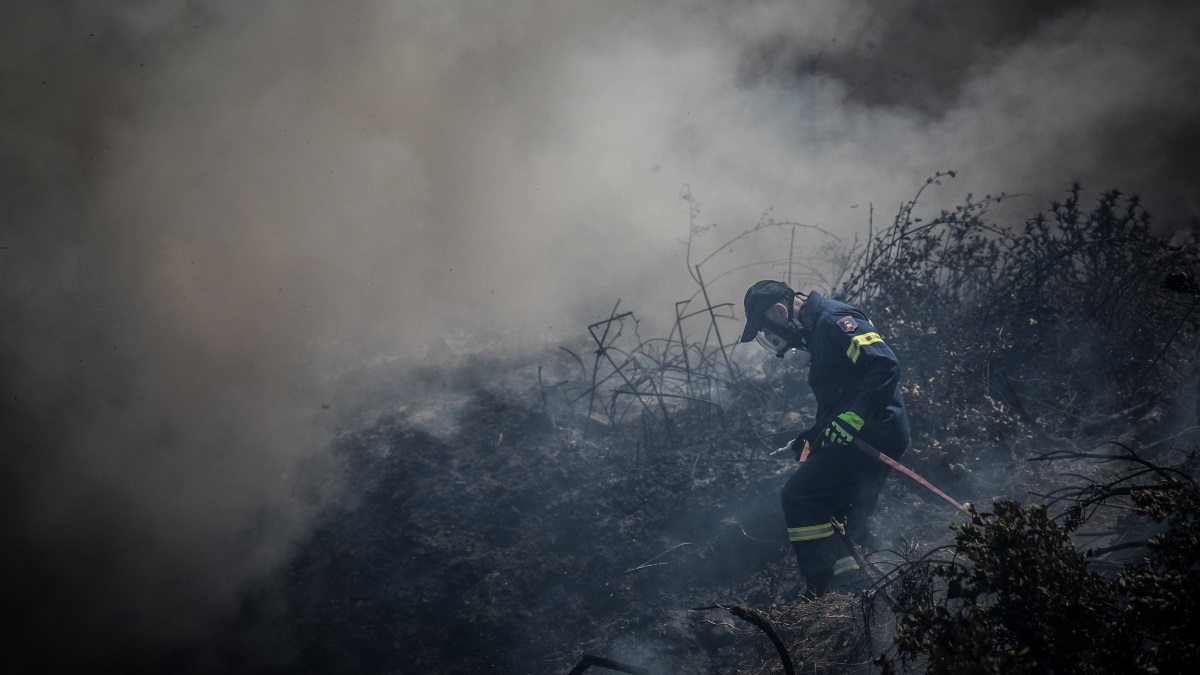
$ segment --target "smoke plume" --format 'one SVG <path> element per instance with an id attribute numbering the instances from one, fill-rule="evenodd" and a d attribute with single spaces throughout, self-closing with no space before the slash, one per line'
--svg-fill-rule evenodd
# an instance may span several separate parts
<path id="1" fill-rule="evenodd" d="M 973 193 L 1021 193 L 1029 213 L 1080 179 L 1087 188 L 1139 192 L 1164 228 L 1197 216 L 1196 175 L 1200 8 L 1186 2 L 863 2 L 478 2 L 462 1 L 24 2 L 0 8 L 0 180 L 1 442 L 7 562 L 25 583 L 13 599 L 32 643 L 55 635 L 77 655 L 191 639 L 235 603 L 246 584 L 280 566 L 314 514 L 343 488 L 328 451 L 339 407 L 352 404 L 336 377 L 374 360 L 418 361 L 434 341 L 447 338 L 465 350 L 550 344 L 607 315 L 616 299 L 651 320 L 694 291 L 685 260 L 690 194 L 700 206 L 697 225 L 716 224 L 721 242 L 756 223 L 764 210 L 850 238 L 866 231 L 869 204 L 885 219 L 936 171 L 954 168 L 960 177 L 930 197 L 931 209 Z M 750 268 L 713 285 L 730 302 L 766 270 Z M 744 259 L 767 254 L 751 241 Z"/>

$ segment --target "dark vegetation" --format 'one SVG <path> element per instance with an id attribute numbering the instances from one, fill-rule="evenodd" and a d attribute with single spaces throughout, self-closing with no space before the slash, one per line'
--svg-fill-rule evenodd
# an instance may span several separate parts
<path id="1" fill-rule="evenodd" d="M 636 315 L 619 309 L 587 328 L 587 340 L 496 378 L 493 355 L 456 368 L 429 366 L 417 374 L 371 373 L 381 387 L 375 408 L 348 422 L 337 447 L 352 497 L 331 508 L 285 570 L 248 596 L 217 657 L 222 668 L 251 672 L 566 673 L 623 664 L 652 673 L 775 673 L 784 669 L 764 623 L 785 647 L 797 672 L 1061 673 L 1170 672 L 1198 663 L 1199 497 L 1195 476 L 1197 286 L 1197 233 L 1155 230 L 1138 200 L 1113 191 L 1091 198 L 1079 186 L 1021 225 L 995 223 L 988 212 L 1007 197 L 984 197 L 921 220 L 916 198 L 862 242 L 840 242 L 804 224 L 764 220 L 689 266 L 698 291 L 676 305 L 676 322 L 666 337 L 642 338 Z M 900 476 L 890 480 L 873 523 L 875 541 L 867 552 L 873 578 L 859 592 L 797 602 L 802 587 L 784 537 L 776 494 L 793 465 L 765 456 L 805 425 L 813 405 L 802 376 L 733 342 L 740 327 L 741 286 L 713 292 L 732 273 L 711 271 L 732 244 L 756 238 L 784 239 L 779 255 L 736 283 L 773 275 L 863 306 L 906 362 L 905 389 L 914 420 L 914 447 L 904 462 L 954 496 L 976 502 L 973 522 Z M 706 233 L 693 225 L 689 254 Z"/>

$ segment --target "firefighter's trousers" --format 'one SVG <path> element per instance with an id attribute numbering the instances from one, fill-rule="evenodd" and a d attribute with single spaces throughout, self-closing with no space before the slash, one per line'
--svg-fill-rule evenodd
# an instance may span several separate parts
<path id="1" fill-rule="evenodd" d="M 836 585 L 840 577 L 859 568 L 850 550 L 831 522 L 834 518 L 845 524 L 848 538 L 860 547 L 870 547 L 868 522 L 890 471 L 889 467 L 852 446 L 826 444 L 807 458 L 788 480 L 782 491 L 781 500 L 790 541 L 809 590 L 818 594 L 824 592 L 831 582 Z M 886 453 L 898 458 L 903 450 Z"/>

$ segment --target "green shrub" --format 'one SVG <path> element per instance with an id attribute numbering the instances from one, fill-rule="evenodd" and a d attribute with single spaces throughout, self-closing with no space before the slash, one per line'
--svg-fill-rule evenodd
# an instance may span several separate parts
<path id="1" fill-rule="evenodd" d="M 1200 663 L 1200 640 L 1196 631 L 1200 617 L 1200 491 L 1194 481 L 1174 473 L 1154 484 L 1126 491 L 1137 514 L 1166 527 L 1145 543 L 1145 555 L 1113 576 L 1091 571 L 1089 553 L 1075 550 L 1068 527 L 1051 518 L 1045 506 L 1024 507 L 1012 501 L 1000 501 L 985 519 L 955 527 L 954 559 L 916 564 L 906 571 L 894 610 L 899 618 L 895 642 L 899 659 L 881 658 L 885 672 L 895 672 L 898 666 L 931 674 L 992 673 L 1142 673 L 1181 672 Z"/>

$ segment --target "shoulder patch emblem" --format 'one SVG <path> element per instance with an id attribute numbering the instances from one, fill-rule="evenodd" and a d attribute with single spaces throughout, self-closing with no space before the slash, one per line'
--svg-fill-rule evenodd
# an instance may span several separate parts
<path id="1" fill-rule="evenodd" d="M 851 316 L 848 315 L 841 318 L 836 321 L 837 325 L 846 333 L 853 333 L 858 327 L 858 322 Z"/>

